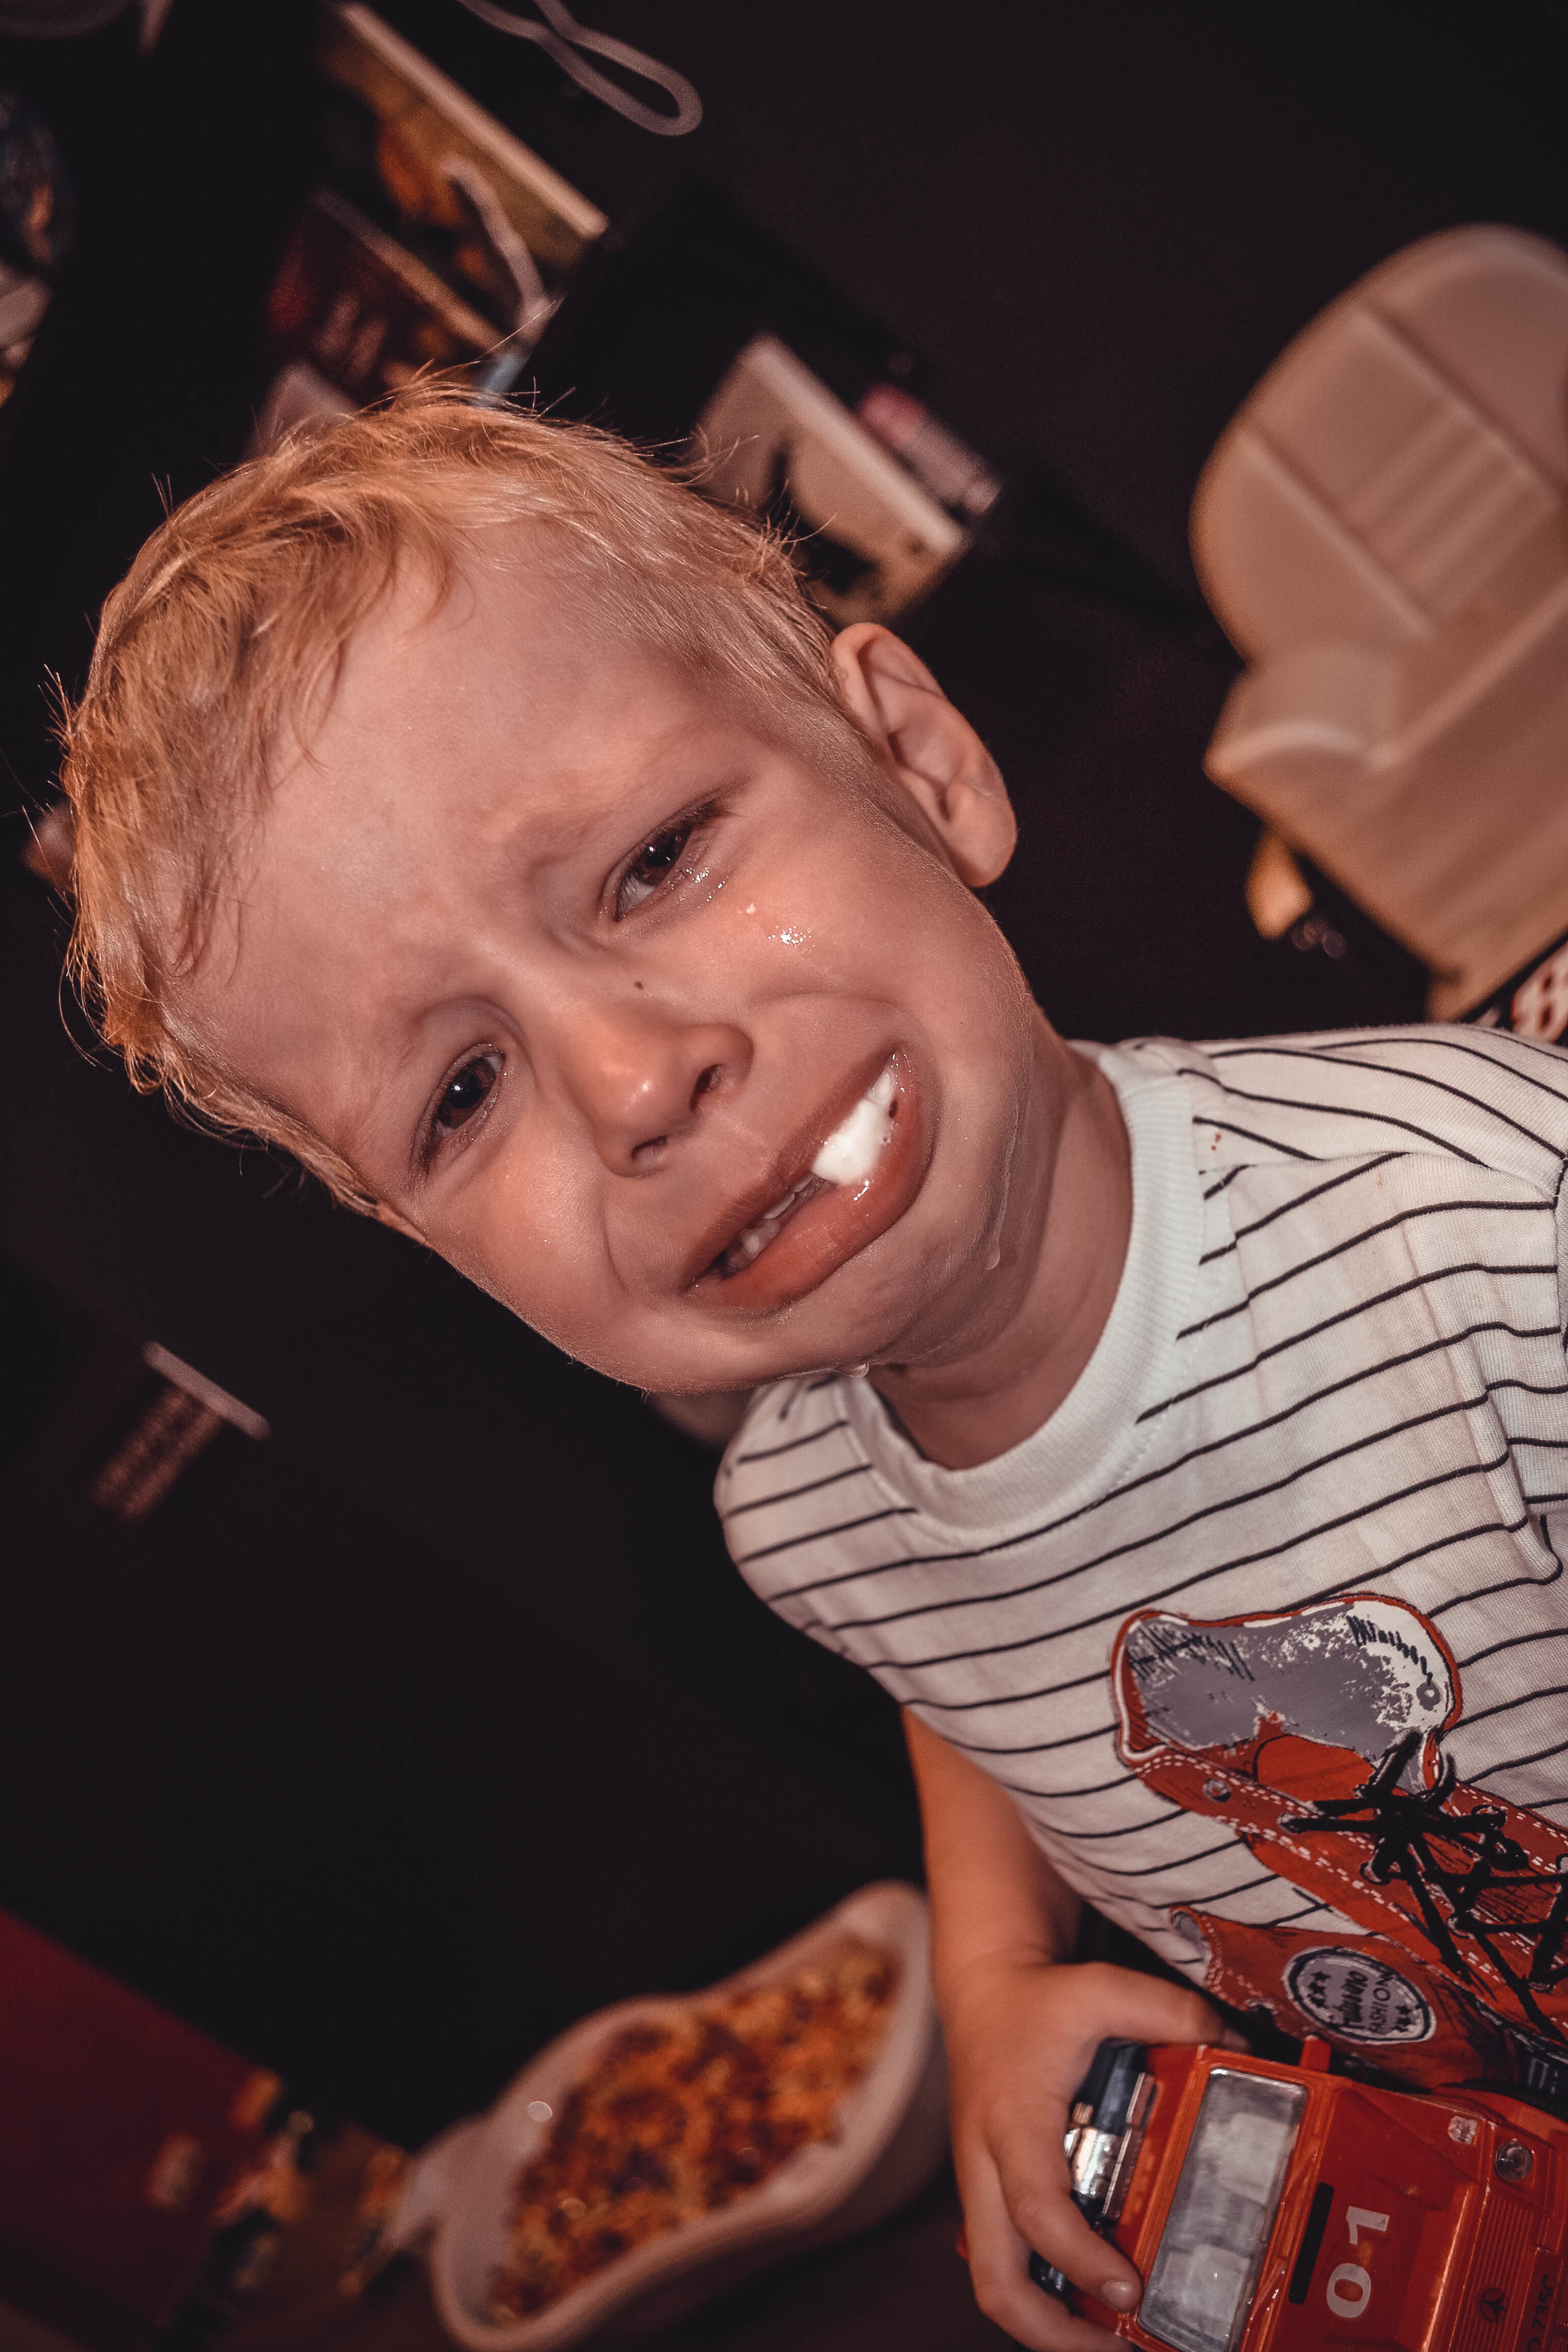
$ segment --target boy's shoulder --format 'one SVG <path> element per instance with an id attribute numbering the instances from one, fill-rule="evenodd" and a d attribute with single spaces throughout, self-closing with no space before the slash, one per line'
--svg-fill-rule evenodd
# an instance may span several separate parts
<path id="1" fill-rule="evenodd" d="M 773 1504 L 807 1497 L 860 1478 L 871 1469 L 846 1408 L 843 1375 L 830 1372 L 805 1379 L 783 1379 L 754 1391 L 743 1419 L 729 1443 L 716 1477 L 715 1502 L 733 1556 L 742 1570 L 752 1559 L 763 1559 L 775 1547 L 763 1543 L 760 1551 L 750 1538 L 745 1522 L 752 1514 Z M 867 1505 L 857 1495 L 847 1499 L 850 1516 L 879 1512 L 880 1500 Z"/>
<path id="2" fill-rule="evenodd" d="M 1138 1039 L 1118 1049 L 1119 1069 L 1185 1083 L 1191 1101 L 1195 1146 L 1202 1165 L 1214 1171 L 1386 1155 L 1446 1162 L 1450 1171 L 1483 1170 L 1557 1201 L 1568 1156 L 1568 1051 L 1508 1034 L 1471 1027 L 1434 1024 L 1186 1044 L 1164 1038 Z"/>

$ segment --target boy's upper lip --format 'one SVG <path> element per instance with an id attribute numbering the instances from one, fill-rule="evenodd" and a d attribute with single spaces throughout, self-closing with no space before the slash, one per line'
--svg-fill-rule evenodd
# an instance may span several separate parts
<path id="1" fill-rule="evenodd" d="M 710 1269 L 721 1253 L 787 1192 L 803 1181 L 826 1139 L 839 1126 L 892 1058 L 894 1048 L 885 1044 L 859 1062 L 829 1098 L 808 1115 L 759 1178 L 708 1220 L 685 1260 L 678 1283 L 682 1290 L 689 1289 Z"/>

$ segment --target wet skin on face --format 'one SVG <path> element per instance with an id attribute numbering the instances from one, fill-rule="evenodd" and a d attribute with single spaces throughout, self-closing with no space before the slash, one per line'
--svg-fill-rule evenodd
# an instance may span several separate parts
<path id="1" fill-rule="evenodd" d="M 942 794 L 911 787 L 903 755 L 929 716 L 849 740 L 799 711 L 768 707 L 588 623 L 570 593 L 518 567 L 473 568 L 437 608 L 424 583 L 405 581 L 352 643 L 329 709 L 280 771 L 244 867 L 237 908 L 174 1008 L 205 1049 L 331 1143 L 428 1244 L 566 1350 L 648 1389 L 710 1390 L 866 1359 L 915 1363 L 951 1357 L 996 1327 L 998 1265 L 1026 1283 L 1046 1208 L 1066 1051 L 1035 1010 L 1011 952 L 958 872 Z M 810 1189 L 750 1265 L 726 1276 L 718 1261 L 805 1173 L 824 1140 L 887 1068 L 896 1076 L 892 1138 L 865 1182 Z"/>

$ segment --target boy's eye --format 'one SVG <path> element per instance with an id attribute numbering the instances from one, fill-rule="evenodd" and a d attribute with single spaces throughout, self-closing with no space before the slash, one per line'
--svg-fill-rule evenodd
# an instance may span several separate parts
<path id="1" fill-rule="evenodd" d="M 615 912 L 618 920 L 648 898 L 677 867 L 700 820 L 693 815 L 654 834 L 637 850 L 623 870 L 615 893 Z"/>
<path id="2" fill-rule="evenodd" d="M 501 1058 L 499 1054 L 491 1053 L 474 1057 L 455 1073 L 446 1087 L 435 1108 L 432 1124 L 437 1136 L 447 1135 L 463 1127 L 481 1108 L 500 1079 Z"/>

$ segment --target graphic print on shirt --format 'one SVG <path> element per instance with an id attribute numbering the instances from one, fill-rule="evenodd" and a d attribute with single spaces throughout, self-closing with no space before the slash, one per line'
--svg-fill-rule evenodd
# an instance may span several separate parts
<path id="1" fill-rule="evenodd" d="M 1265 2006 L 1287 2032 L 1321 2034 L 1426 2086 L 1484 2075 L 1568 2095 L 1568 1831 L 1458 1779 L 1442 1742 L 1463 1711 L 1458 1673 L 1444 1640 L 1417 1611 L 1388 1598 L 1359 1593 L 1278 1615 L 1206 1622 L 1157 1611 L 1139 1612 L 1121 1626 L 1110 1664 L 1122 1758 L 1147 1787 L 1184 1811 L 1228 1827 L 1267 1867 L 1362 1930 L 1352 1941 L 1304 1927 L 1251 1927 L 1195 1910 L 1174 1915 L 1206 1948 L 1208 1990 L 1237 2008 Z"/>

